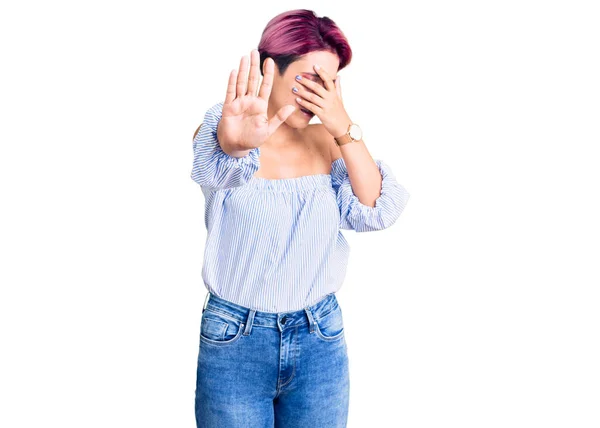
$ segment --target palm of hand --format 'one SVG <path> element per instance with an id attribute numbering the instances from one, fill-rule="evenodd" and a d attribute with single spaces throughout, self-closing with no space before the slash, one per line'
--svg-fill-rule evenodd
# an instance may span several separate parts
<path id="1" fill-rule="evenodd" d="M 268 103 L 264 99 L 253 96 L 242 96 L 223 106 L 222 119 L 224 127 L 230 135 L 225 135 L 225 137 L 238 142 L 244 142 L 245 146 L 257 147 L 268 138 L 269 132 L 269 122 L 267 113 Z"/>

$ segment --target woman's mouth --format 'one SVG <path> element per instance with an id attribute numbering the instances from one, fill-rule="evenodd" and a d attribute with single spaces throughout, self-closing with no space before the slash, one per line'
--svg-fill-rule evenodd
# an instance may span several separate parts
<path id="1" fill-rule="evenodd" d="M 303 108 L 300 108 L 300 111 L 305 115 L 309 117 L 315 116 L 314 115 L 314 113 L 310 111 Z"/>

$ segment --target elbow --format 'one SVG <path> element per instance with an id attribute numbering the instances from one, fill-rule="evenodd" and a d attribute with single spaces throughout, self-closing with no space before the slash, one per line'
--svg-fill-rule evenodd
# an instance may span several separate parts
<path id="1" fill-rule="evenodd" d="M 352 225 L 354 230 L 359 233 L 366 232 L 370 232 L 383 230 L 388 228 L 392 226 L 397 220 L 398 216 L 375 216 L 370 218 L 359 218 L 349 221 Z"/>
<path id="2" fill-rule="evenodd" d="M 410 197 L 410 195 L 402 185 L 397 184 L 393 189 L 389 189 L 377 198 L 373 207 L 360 203 L 357 198 L 348 217 L 348 221 L 356 232 L 366 232 L 382 230 L 389 228 L 395 223 L 405 208 Z"/>
<path id="3" fill-rule="evenodd" d="M 216 173 L 216 166 L 207 160 L 200 157 L 196 157 L 193 163 L 192 170 L 190 175 L 191 179 L 203 188 L 214 190 L 218 190 L 227 188 L 227 180 L 220 180 L 221 176 Z"/>
<path id="4" fill-rule="evenodd" d="M 210 188 L 212 191 L 215 187 L 214 184 L 208 175 L 204 173 L 201 169 L 197 167 L 193 167 L 190 176 L 192 180 L 202 187 L 206 188 Z"/>

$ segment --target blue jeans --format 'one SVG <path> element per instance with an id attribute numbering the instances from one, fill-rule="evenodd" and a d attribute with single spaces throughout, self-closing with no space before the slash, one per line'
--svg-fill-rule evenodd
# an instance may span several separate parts
<path id="1" fill-rule="evenodd" d="M 349 382 L 348 357 L 341 309 L 333 292 L 311 306 L 293 312 L 277 313 L 257 311 L 235 304 L 210 293 L 202 313 L 195 397 L 195 412 L 197 428 L 305 428 L 311 426 L 322 428 L 346 427 L 349 403 Z"/>

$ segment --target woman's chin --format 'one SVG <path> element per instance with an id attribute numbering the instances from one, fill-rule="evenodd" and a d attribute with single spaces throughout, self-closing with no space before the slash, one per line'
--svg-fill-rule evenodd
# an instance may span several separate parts
<path id="1" fill-rule="evenodd" d="M 310 121 L 311 121 L 314 116 L 314 114 L 310 115 L 308 115 L 304 113 L 299 109 L 297 109 L 293 114 L 289 116 L 286 122 L 293 118 L 294 125 L 290 124 L 289 125 L 295 128 L 302 128 L 308 126 Z"/>

